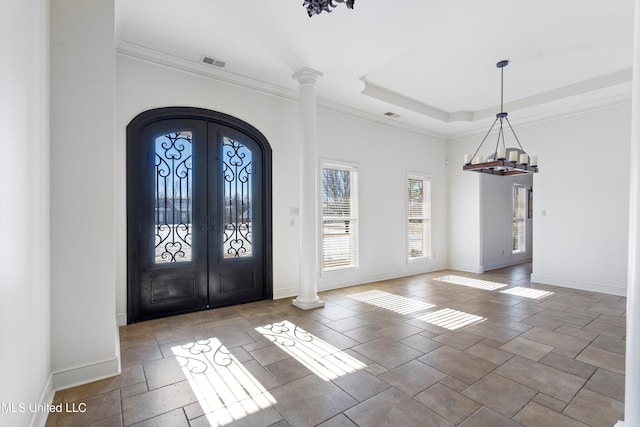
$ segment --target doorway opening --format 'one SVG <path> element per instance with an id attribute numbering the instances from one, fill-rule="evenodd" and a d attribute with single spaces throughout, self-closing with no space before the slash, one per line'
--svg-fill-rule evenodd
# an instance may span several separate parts
<path id="1" fill-rule="evenodd" d="M 168 107 L 143 112 L 131 121 L 127 128 L 127 322 L 132 323 L 172 315 L 272 298 L 272 235 L 271 148 L 265 137 L 254 127 L 239 119 L 219 112 L 189 107 Z"/>

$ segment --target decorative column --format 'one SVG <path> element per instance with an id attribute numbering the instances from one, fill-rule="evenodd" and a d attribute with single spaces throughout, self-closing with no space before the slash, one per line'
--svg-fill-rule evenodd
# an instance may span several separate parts
<path id="1" fill-rule="evenodd" d="M 318 187 L 319 161 L 317 152 L 316 131 L 316 81 L 324 74 L 310 68 L 304 67 L 292 76 L 298 81 L 300 90 L 300 105 L 303 136 L 300 142 L 300 179 L 299 266 L 299 286 L 298 297 L 293 301 L 293 305 L 301 309 L 306 310 L 324 306 L 324 302 L 320 300 L 317 293 L 318 255 Z"/>
<path id="2" fill-rule="evenodd" d="M 630 181 L 629 249 L 628 256 L 627 306 L 626 319 L 625 390 L 625 404 L 624 421 L 617 422 L 616 427 L 640 425 L 640 375 L 640 312 L 640 0 L 635 1 L 634 60 L 632 98 L 632 113 Z"/>

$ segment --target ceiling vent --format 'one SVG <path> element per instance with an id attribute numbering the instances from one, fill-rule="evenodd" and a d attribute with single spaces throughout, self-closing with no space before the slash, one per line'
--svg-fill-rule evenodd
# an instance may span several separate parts
<path id="1" fill-rule="evenodd" d="M 224 68 L 226 66 L 226 62 L 222 61 L 219 60 L 209 56 L 203 56 L 200 62 L 210 65 L 220 68 Z"/>
<path id="2" fill-rule="evenodd" d="M 392 112 L 387 112 L 383 114 L 386 116 L 392 118 L 398 118 L 401 116 L 397 114 Z"/>

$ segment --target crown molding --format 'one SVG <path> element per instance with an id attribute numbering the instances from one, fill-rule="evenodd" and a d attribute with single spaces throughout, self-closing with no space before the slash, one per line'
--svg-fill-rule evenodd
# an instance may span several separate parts
<path id="1" fill-rule="evenodd" d="M 231 72 L 213 68 L 207 65 L 198 63 L 170 55 L 132 43 L 121 40 L 117 45 L 116 52 L 121 55 L 149 62 L 181 71 L 186 72 L 227 84 L 250 90 L 296 103 L 299 101 L 299 91 L 284 88 Z M 379 125 L 445 141 L 447 136 L 418 126 L 407 124 L 361 110 L 318 98 L 317 103 L 318 109 L 369 122 Z"/>
<path id="2" fill-rule="evenodd" d="M 588 102 L 584 102 L 577 106 L 573 104 L 566 106 L 547 107 L 544 111 L 527 114 L 518 117 L 517 122 L 511 124 L 516 128 L 520 128 L 546 122 L 564 118 L 589 112 L 613 107 L 625 104 L 630 104 L 632 99 L 630 88 L 627 92 L 605 97 L 601 97 Z M 472 137 L 480 137 L 485 135 L 491 123 L 484 120 L 483 124 L 479 124 L 472 129 L 461 132 L 451 134 L 447 136 L 447 142 L 454 142 Z"/>
<path id="3" fill-rule="evenodd" d="M 500 106 L 494 106 L 476 111 L 462 111 L 448 112 L 402 94 L 395 92 L 366 80 L 364 75 L 361 79 L 365 86 L 361 93 L 372 98 L 395 105 L 446 123 L 461 122 L 473 122 L 495 117 L 495 113 L 500 110 Z M 632 68 L 628 68 L 554 89 L 505 103 L 503 111 L 513 112 L 530 108 L 540 105 L 554 102 L 595 91 L 631 82 L 633 77 Z"/>

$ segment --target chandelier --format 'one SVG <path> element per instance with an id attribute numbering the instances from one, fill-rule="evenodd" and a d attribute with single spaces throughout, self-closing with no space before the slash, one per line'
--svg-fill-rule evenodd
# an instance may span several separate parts
<path id="1" fill-rule="evenodd" d="M 336 3 L 346 3 L 347 8 L 353 9 L 355 0 L 304 0 L 303 6 L 307 8 L 307 12 L 309 16 L 317 15 L 323 12 L 332 12 L 332 8 L 338 7 Z"/>
<path id="2" fill-rule="evenodd" d="M 497 63 L 496 66 L 501 69 L 501 97 L 500 112 L 496 114 L 496 118 L 492 125 L 473 155 L 466 154 L 464 161 L 463 170 L 466 170 L 497 175 L 512 175 L 538 172 L 538 160 L 536 156 L 530 156 L 526 153 L 516 135 L 509 121 L 507 112 L 504 112 L 503 103 L 503 83 L 504 69 L 508 64 L 509 60 L 504 60 Z M 486 158 L 477 154 L 499 120 L 498 138 L 495 147 L 495 151 Z M 519 147 L 506 147 L 503 126 L 505 121 Z"/>

